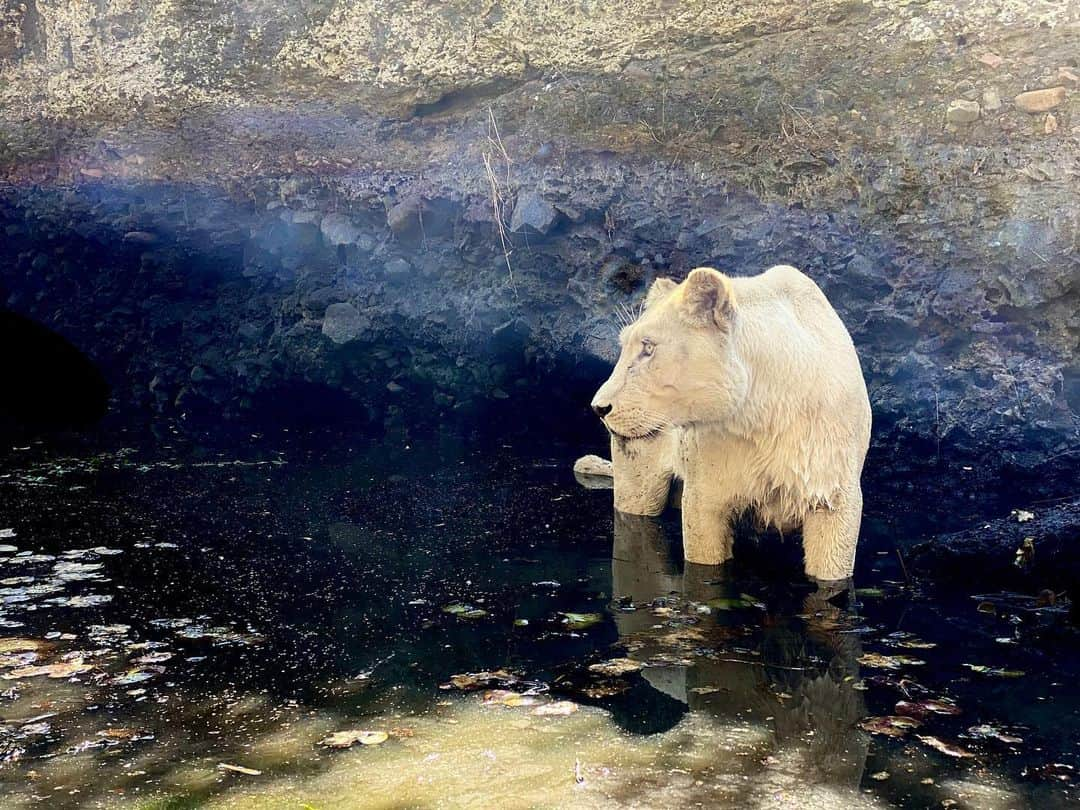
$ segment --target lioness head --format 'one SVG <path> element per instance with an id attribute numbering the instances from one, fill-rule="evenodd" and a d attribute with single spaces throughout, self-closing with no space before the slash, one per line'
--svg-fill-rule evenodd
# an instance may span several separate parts
<path id="1" fill-rule="evenodd" d="M 734 410 L 746 395 L 747 372 L 734 352 L 731 337 L 738 313 L 731 282 L 727 277 L 711 268 L 696 268 L 680 285 L 669 279 L 657 279 L 649 290 L 642 315 L 620 332 L 621 355 L 610 377 L 597 391 L 591 406 L 612 433 L 625 438 L 654 437 L 669 427 L 722 420 Z"/>

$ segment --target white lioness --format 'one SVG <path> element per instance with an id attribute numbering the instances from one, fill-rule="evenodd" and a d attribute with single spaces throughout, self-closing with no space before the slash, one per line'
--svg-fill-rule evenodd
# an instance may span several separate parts
<path id="1" fill-rule="evenodd" d="M 862 510 L 860 477 L 870 437 L 871 410 L 858 358 L 846 328 L 815 282 L 791 266 L 777 266 L 756 277 L 730 278 L 710 268 L 695 268 L 682 284 L 659 278 L 650 289 L 642 315 L 620 332 L 621 354 L 612 374 L 595 395 L 592 405 L 611 433 L 616 509 L 635 514 L 655 515 L 663 510 L 673 475 L 683 479 L 682 522 L 685 558 L 694 563 L 719 564 L 731 557 L 734 518 L 751 508 L 760 521 L 785 531 L 802 526 L 806 574 L 820 580 L 841 580 L 852 575 Z"/>

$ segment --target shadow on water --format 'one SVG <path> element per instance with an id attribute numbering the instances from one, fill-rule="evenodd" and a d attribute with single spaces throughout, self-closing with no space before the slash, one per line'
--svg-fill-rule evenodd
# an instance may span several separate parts
<path id="1" fill-rule="evenodd" d="M 898 516 L 869 514 L 855 592 L 820 592 L 805 581 L 776 537 L 721 570 L 682 565 L 674 523 L 611 514 L 610 493 L 581 489 L 568 471 L 576 449 L 517 444 L 477 446 L 458 435 L 373 441 L 350 433 L 282 434 L 210 448 L 167 441 L 61 457 L 39 444 L 10 453 L 0 480 L 0 620 L 4 628 L 0 645 L 0 788 L 7 806 L 219 806 L 227 807 L 564 806 L 929 806 L 948 799 L 970 807 L 1063 806 L 1070 800 L 1080 726 L 1076 641 L 1054 622 L 1056 614 L 1010 598 L 928 597 L 905 583 L 891 556 Z M 349 729 L 386 731 L 383 744 L 333 752 L 318 744 L 327 733 Z M 880 735 L 860 728 L 865 718 L 921 715 Z M 924 708 L 928 698 L 959 709 L 957 715 Z"/>

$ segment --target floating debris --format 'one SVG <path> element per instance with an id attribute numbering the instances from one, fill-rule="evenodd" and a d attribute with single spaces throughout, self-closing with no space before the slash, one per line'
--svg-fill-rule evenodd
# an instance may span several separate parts
<path id="1" fill-rule="evenodd" d="M 563 700 L 545 704 L 538 706 L 532 710 L 531 714 L 538 716 L 565 716 L 575 713 L 580 709 L 577 703 Z"/>
<path id="2" fill-rule="evenodd" d="M 1020 670 L 1013 670 L 976 664 L 964 663 L 963 666 L 976 673 L 992 677 L 1007 678 L 1020 678 L 1025 676 L 1027 672 Z"/>
<path id="3" fill-rule="evenodd" d="M 0 654 L 5 653 L 28 652 L 40 652 L 51 648 L 53 646 L 48 642 L 29 638 L 13 637 L 0 639 Z"/>
<path id="4" fill-rule="evenodd" d="M 114 595 L 108 594 L 89 594 L 66 597 L 58 597 L 45 600 L 48 603 L 71 608 L 81 608 L 98 606 L 112 601 Z"/>
<path id="5" fill-rule="evenodd" d="M 593 664 L 588 667 L 589 671 L 598 674 L 615 677 L 639 671 L 644 667 L 643 663 L 629 658 L 616 658 L 600 663 Z"/>
<path id="6" fill-rule="evenodd" d="M 573 630 L 582 630 L 587 629 L 599 623 L 603 620 L 603 616 L 598 613 L 577 613 L 569 612 L 560 614 L 564 617 L 563 623 Z"/>
<path id="7" fill-rule="evenodd" d="M 262 771 L 241 766 L 225 763 L 218 763 L 218 769 L 250 776 L 258 776 L 262 774 Z"/>
<path id="8" fill-rule="evenodd" d="M 149 680 L 162 674 L 167 670 L 163 667 L 159 666 L 143 666 L 145 667 L 134 668 L 113 677 L 108 682 L 113 685 L 131 685 Z"/>
<path id="9" fill-rule="evenodd" d="M 518 707 L 538 705 L 542 701 L 536 695 L 524 694 L 508 690 L 497 689 L 499 690 L 490 690 L 483 693 L 482 699 L 483 705 L 497 705 L 514 708 Z"/>
<path id="10" fill-rule="evenodd" d="M 493 671 L 483 671 L 453 675 L 448 683 L 440 684 L 440 690 L 457 689 L 463 691 L 471 691 L 483 688 L 508 688 L 520 685 L 524 683 L 519 677 L 502 669 Z M 545 685 L 534 683 L 528 683 L 529 691 L 547 690 Z"/>
<path id="11" fill-rule="evenodd" d="M 471 619 L 478 619 L 483 618 L 489 615 L 487 611 L 468 604 L 460 603 L 452 603 L 441 608 L 443 612 L 460 618 Z"/>
<path id="12" fill-rule="evenodd" d="M 382 731 L 358 730 L 349 730 L 332 733 L 318 742 L 322 746 L 341 749 L 348 748 L 358 743 L 365 746 L 379 745 L 389 739 L 389 733 Z"/>
<path id="13" fill-rule="evenodd" d="M 903 736 L 913 729 L 917 728 L 922 725 L 921 721 L 911 717 L 895 715 L 893 716 L 879 716 L 869 717 L 861 721 L 857 726 L 861 729 L 873 733 L 893 737 L 899 737 Z"/>
<path id="14" fill-rule="evenodd" d="M 916 735 L 917 739 L 926 745 L 948 756 L 955 758 L 971 758 L 976 755 L 956 745 L 932 736 Z"/>
<path id="15" fill-rule="evenodd" d="M 898 670 L 905 666 L 924 666 L 926 662 L 920 659 L 900 655 L 894 656 L 886 655 L 875 653 L 867 653 L 859 657 L 858 662 L 863 665 L 878 668 L 893 670 Z"/>
<path id="16" fill-rule="evenodd" d="M 7 539 L 16 537 L 16 531 L 12 528 L 5 528 L 0 530 L 0 538 Z"/>
<path id="17" fill-rule="evenodd" d="M 62 679 L 71 677 L 95 668 L 92 664 L 85 663 L 80 660 L 67 661 L 46 665 L 22 667 L 3 674 L 1 677 L 8 680 L 40 676 L 44 675 L 53 679 Z"/>
<path id="18" fill-rule="evenodd" d="M 929 714 L 934 714 L 954 716 L 962 713 L 961 708 L 950 702 L 935 700 L 912 701 L 898 701 L 894 710 L 897 715 L 903 715 L 922 719 Z"/>
<path id="19" fill-rule="evenodd" d="M 1008 734 L 993 725 L 985 724 L 970 727 L 967 732 L 970 736 L 980 739 L 994 739 L 1007 744 L 1018 744 L 1023 743 L 1023 738 Z"/>

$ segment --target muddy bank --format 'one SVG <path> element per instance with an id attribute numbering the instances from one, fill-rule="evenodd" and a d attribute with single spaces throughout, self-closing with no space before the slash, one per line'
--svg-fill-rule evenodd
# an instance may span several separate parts
<path id="1" fill-rule="evenodd" d="M 1076 8 L 1034 9 L 1022 4 L 771 3 L 749 12 L 731 3 L 657 11 L 638 2 L 566 12 L 517 4 L 392 4 L 377 14 L 364 2 L 284 8 L 271 23 L 253 6 L 213 12 L 108 4 L 94 10 L 41 2 L 12 10 L 0 41 L 2 220 L 0 303 L 62 334 L 101 366 L 112 384 L 116 408 L 195 418 L 263 411 L 284 398 L 365 410 L 374 423 L 479 412 L 537 389 L 562 389 L 568 409 L 601 376 L 614 348 L 616 306 L 637 301 L 652 278 L 707 264 L 745 275 L 782 261 L 798 265 L 819 282 L 852 330 L 871 387 L 878 457 L 972 464 L 989 477 L 1027 470 L 1060 495 L 1075 478 L 1080 397 L 1077 233 Z"/>

